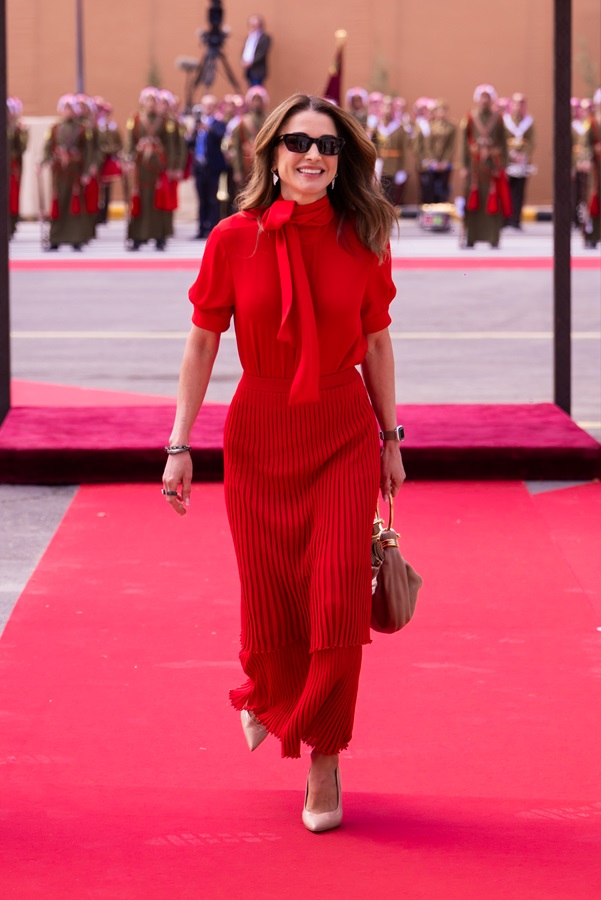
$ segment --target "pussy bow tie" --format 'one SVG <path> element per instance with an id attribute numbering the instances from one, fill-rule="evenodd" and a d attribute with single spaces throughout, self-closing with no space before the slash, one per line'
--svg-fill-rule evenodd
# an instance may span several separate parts
<path id="1" fill-rule="evenodd" d="M 289 402 L 293 404 L 318 401 L 320 368 L 319 348 L 313 301 L 301 249 L 300 229 L 327 225 L 335 215 L 328 198 L 324 198 L 308 205 L 299 205 L 294 201 L 276 200 L 261 216 L 261 227 L 266 232 L 275 232 L 276 250 L 282 297 L 282 316 L 277 338 L 297 349 L 298 362 L 291 388 Z"/>

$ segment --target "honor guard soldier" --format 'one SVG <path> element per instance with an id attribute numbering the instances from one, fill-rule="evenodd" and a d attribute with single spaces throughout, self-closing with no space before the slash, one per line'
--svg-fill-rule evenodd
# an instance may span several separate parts
<path id="1" fill-rule="evenodd" d="M 244 97 L 239 94 L 229 94 L 224 97 L 222 108 L 222 117 L 226 127 L 222 144 L 222 151 L 226 165 L 225 174 L 227 189 L 227 200 L 222 215 L 233 215 L 236 211 L 234 201 L 237 189 L 234 179 L 234 165 L 235 149 L 233 143 L 232 135 L 237 128 L 245 111 Z"/>
<path id="2" fill-rule="evenodd" d="M 266 90 L 260 86 L 256 86 L 249 89 L 245 97 L 246 112 L 241 116 L 239 121 L 230 133 L 230 150 L 234 184 L 237 193 L 247 180 L 254 155 L 254 145 L 256 137 L 267 117 L 269 98 Z"/>
<path id="3" fill-rule="evenodd" d="M 173 216 L 178 207 L 178 189 L 187 162 L 188 148 L 185 124 L 180 119 L 178 107 L 179 102 L 170 90 L 160 90 L 158 97 L 158 112 L 164 119 L 167 136 L 166 145 L 167 167 L 163 179 L 163 186 L 164 198 L 163 211 L 166 222 L 165 231 L 167 237 L 171 237 L 174 233 Z"/>
<path id="4" fill-rule="evenodd" d="M 377 139 L 376 144 L 378 152 L 381 184 L 385 194 L 392 204 L 396 206 L 401 205 L 404 187 L 407 180 L 406 163 L 407 137 L 400 121 L 394 117 L 392 98 L 387 96 L 382 100 L 381 115 L 377 130 Z"/>
<path id="5" fill-rule="evenodd" d="M 140 93 L 139 110 L 127 123 L 127 155 L 133 170 L 128 229 L 129 250 L 137 251 L 143 243 L 154 240 L 157 250 L 164 251 L 171 223 L 166 214 L 172 201 L 168 194 L 168 146 L 173 143 L 165 119 L 159 112 L 159 91 L 150 85 Z"/>
<path id="6" fill-rule="evenodd" d="M 585 212 L 583 227 L 584 244 L 587 249 L 595 249 L 601 238 L 600 232 L 601 220 L 601 88 L 598 88 L 594 95 L 589 122 L 588 137 L 591 156 L 591 165 L 587 188 Z"/>
<path id="7" fill-rule="evenodd" d="M 477 241 L 486 241 L 494 248 L 498 247 L 502 223 L 511 213 L 511 204 L 505 170 L 507 163 L 507 146 L 504 126 L 501 116 L 492 106 L 497 97 L 494 88 L 488 84 L 480 84 L 474 92 L 474 107 L 462 124 L 463 145 L 462 149 L 463 169 L 462 173 L 465 178 L 465 195 L 464 228 L 465 246 L 472 248 Z"/>
<path id="8" fill-rule="evenodd" d="M 413 125 L 410 114 L 407 108 L 407 101 L 402 97 L 394 97 L 392 101 L 394 118 L 398 120 L 406 133 L 408 140 L 412 141 L 413 135 Z"/>
<path id="9" fill-rule="evenodd" d="M 419 186 L 420 205 L 433 203 L 431 187 L 431 181 L 427 151 L 427 142 L 429 142 L 431 131 L 431 126 L 430 122 L 433 102 L 429 97 L 419 97 L 414 104 L 414 118 L 412 146 Z"/>
<path id="10" fill-rule="evenodd" d="M 353 87 L 346 91 L 346 110 L 367 130 L 368 108 L 369 95 L 367 91 L 360 87 Z"/>
<path id="11" fill-rule="evenodd" d="M 573 223 L 576 228 L 582 228 L 586 215 L 587 188 L 592 165 L 592 152 L 589 132 L 591 125 L 590 113 L 591 105 L 587 99 L 572 98 L 572 120 L 571 127 L 572 149 L 572 185 Z"/>
<path id="12" fill-rule="evenodd" d="M 79 106 L 74 95 L 68 94 L 61 97 L 58 104 L 59 122 L 52 126 L 47 134 L 45 142 L 42 163 L 50 165 L 52 178 L 52 192 L 50 214 L 49 250 L 56 251 L 61 244 L 70 244 L 78 252 L 89 238 L 89 226 L 83 215 L 84 205 L 84 190 L 93 161 L 91 152 L 92 148 L 81 119 Z"/>
<path id="13" fill-rule="evenodd" d="M 378 91 L 373 91 L 368 96 L 367 119 L 366 130 L 369 137 L 376 142 L 377 128 L 381 117 L 384 95 Z"/>
<path id="14" fill-rule="evenodd" d="M 422 169 L 425 185 L 427 176 L 427 193 L 430 198 L 428 202 L 435 204 L 448 203 L 450 191 L 450 178 L 452 171 L 456 144 L 457 126 L 448 118 L 448 107 L 446 101 L 440 98 L 433 103 L 432 113 L 429 122 L 429 136 L 424 139 Z"/>
<path id="15" fill-rule="evenodd" d="M 29 134 L 27 129 L 21 121 L 23 107 L 19 98 L 10 96 L 7 100 L 7 134 L 9 177 L 9 188 L 8 192 L 9 210 L 10 238 L 14 235 L 19 220 L 20 198 L 20 190 L 23 161 L 23 156 L 27 147 Z"/>
<path id="16" fill-rule="evenodd" d="M 98 111 L 94 99 L 84 94 L 76 94 L 75 98 L 78 106 L 78 119 L 84 129 L 88 146 L 87 152 L 88 168 L 82 179 L 83 188 L 82 195 L 82 226 L 86 232 L 86 243 L 92 240 L 96 237 L 100 197 L 100 182 L 99 175 L 102 162 L 102 155 L 97 120 Z"/>
<path id="17" fill-rule="evenodd" d="M 527 112 L 525 95 L 516 92 L 512 97 L 508 110 L 503 116 L 508 152 L 507 174 L 511 199 L 512 211 L 510 216 L 505 220 L 505 224 L 517 229 L 521 229 L 521 218 L 527 180 L 535 170 L 531 163 L 534 146 L 534 120 Z"/>
<path id="18" fill-rule="evenodd" d="M 108 221 L 112 184 L 122 178 L 121 156 L 123 148 L 123 140 L 117 124 L 113 118 L 112 111 L 112 105 L 102 97 L 94 97 L 97 109 L 97 123 L 101 161 L 99 174 L 100 188 L 98 223 L 103 224 Z"/>

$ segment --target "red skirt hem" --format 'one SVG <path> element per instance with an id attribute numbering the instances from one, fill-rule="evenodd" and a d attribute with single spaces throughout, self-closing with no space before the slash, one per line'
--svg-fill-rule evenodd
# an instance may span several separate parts
<path id="1" fill-rule="evenodd" d="M 251 710 L 268 731 L 280 740 L 282 758 L 300 758 L 302 742 L 325 755 L 335 755 L 347 748 L 351 740 L 362 653 L 362 645 L 309 653 L 305 642 L 300 642 L 294 646 L 263 654 L 248 652 L 241 653 L 241 662 L 249 678 L 241 687 L 230 691 L 229 696 L 232 706 L 239 711 L 246 709 Z"/>

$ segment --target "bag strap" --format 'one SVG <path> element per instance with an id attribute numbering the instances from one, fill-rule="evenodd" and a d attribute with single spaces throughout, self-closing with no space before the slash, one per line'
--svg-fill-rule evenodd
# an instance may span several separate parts
<path id="1" fill-rule="evenodd" d="M 394 505 L 391 497 L 389 500 L 389 511 L 388 524 L 386 529 L 382 529 L 389 531 L 392 529 L 394 518 Z M 377 521 L 383 528 L 384 524 L 384 521 L 380 515 L 378 500 L 376 506 L 376 515 L 374 521 L 374 525 Z"/>

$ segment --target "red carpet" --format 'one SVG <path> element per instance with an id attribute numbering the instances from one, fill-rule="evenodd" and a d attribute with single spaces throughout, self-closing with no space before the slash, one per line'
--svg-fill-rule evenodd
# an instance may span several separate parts
<path id="1" fill-rule="evenodd" d="M 126 392 L 122 391 L 90 388 L 50 383 L 34 382 L 11 379 L 11 406 L 16 407 L 81 407 L 88 408 L 92 407 L 155 406 L 167 405 L 172 407 L 175 399 L 167 396 Z"/>
<path id="2" fill-rule="evenodd" d="M 307 760 L 282 762 L 273 740 L 249 755 L 226 691 L 242 677 L 237 664 L 238 586 L 219 484 L 197 486 L 187 519 L 172 516 L 154 485 L 89 486 L 80 489 L 56 537 L 20 599 L 0 643 L 0 805 L 2 897 L 24 900 L 182 900 L 202 898 L 409 898 L 413 900 L 593 900 L 601 892 L 601 758 L 599 653 L 601 645 L 601 484 L 530 496 L 521 483 L 422 483 L 405 485 L 396 509 L 399 523 L 405 521 L 403 549 L 426 580 L 414 622 L 399 636 L 378 636 L 366 651 L 354 742 L 342 763 L 346 818 L 340 831 L 315 837 L 302 829 L 300 813 Z"/>
<path id="3" fill-rule="evenodd" d="M 163 447 L 171 429 L 174 413 L 172 398 L 17 382 L 13 387 L 13 407 L 0 429 L 0 481 L 6 483 L 86 483 L 159 481 L 164 463 Z M 398 420 L 405 425 L 407 437 L 402 453 L 412 479 L 556 479 L 587 480 L 601 476 L 601 445 L 553 404 L 424 404 L 398 406 Z M 227 405 L 207 404 L 202 410 L 192 437 L 197 478 L 209 481 L 223 478 L 222 441 Z"/>

